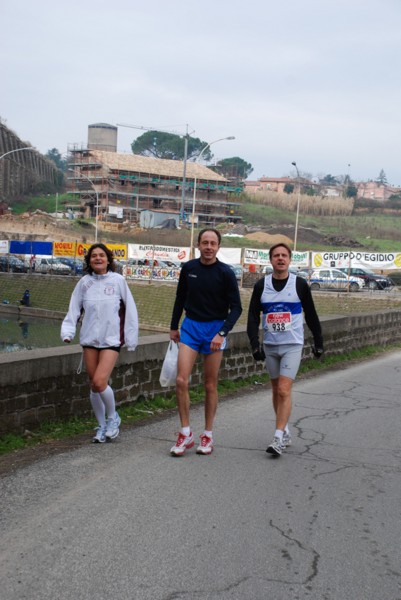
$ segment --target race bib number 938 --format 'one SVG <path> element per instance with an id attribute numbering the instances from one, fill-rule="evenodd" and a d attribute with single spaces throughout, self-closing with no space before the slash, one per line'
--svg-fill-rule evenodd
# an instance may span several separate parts
<path id="1" fill-rule="evenodd" d="M 267 313 L 266 318 L 266 327 L 269 332 L 272 333 L 287 331 L 291 329 L 291 312 L 278 312 L 276 313 Z"/>

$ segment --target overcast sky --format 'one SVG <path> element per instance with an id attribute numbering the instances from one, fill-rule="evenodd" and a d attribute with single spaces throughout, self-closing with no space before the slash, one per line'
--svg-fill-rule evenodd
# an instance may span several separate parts
<path id="1" fill-rule="evenodd" d="M 401 79 L 401 0 L 169 0 L 2 0 L 0 7 L 1 36 L 0 41 L 0 117 L 18 136 L 44 153 L 54 147 L 65 153 L 69 144 L 86 146 L 88 125 L 99 122 L 134 125 L 183 133 L 187 131 L 207 143 L 231 135 L 236 140 L 219 142 L 211 147 L 216 160 L 239 155 L 255 168 L 249 179 L 296 174 L 290 162 L 296 161 L 300 172 L 315 176 L 348 174 L 355 180 L 376 179 L 383 168 L 390 184 L 401 186 Z M 118 152 L 131 152 L 130 143 L 145 131 L 119 126 Z"/>

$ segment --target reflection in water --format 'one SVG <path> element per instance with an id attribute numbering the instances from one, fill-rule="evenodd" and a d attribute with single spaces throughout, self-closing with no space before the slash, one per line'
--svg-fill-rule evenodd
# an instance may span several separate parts
<path id="1" fill-rule="evenodd" d="M 29 333 L 29 325 L 27 322 L 19 320 L 18 323 L 22 333 L 23 338 L 27 338 Z"/>
<path id="2" fill-rule="evenodd" d="M 0 318 L 0 353 L 31 350 L 37 348 L 48 348 L 61 346 L 65 346 L 60 337 L 61 320 L 29 317 L 18 315 L 8 315 Z M 140 330 L 140 337 L 156 334 L 152 331 Z M 79 344 L 79 335 L 78 332 L 73 343 Z"/>

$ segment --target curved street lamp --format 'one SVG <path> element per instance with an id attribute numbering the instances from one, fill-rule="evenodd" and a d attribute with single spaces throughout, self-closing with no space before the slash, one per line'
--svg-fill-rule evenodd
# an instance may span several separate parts
<path id="1" fill-rule="evenodd" d="M 193 251 L 194 229 L 195 210 L 196 200 L 196 196 L 197 178 L 195 174 L 194 181 L 193 195 L 192 206 L 191 231 L 190 246 L 190 255 L 193 259 Z M 212 145 L 218 142 L 228 140 L 234 140 L 236 136 L 227 136 L 229 137 L 220 138 L 209 143 L 204 146 L 199 154 L 196 158 L 194 162 L 197 163 L 201 158 L 206 150 Z"/>
<path id="2" fill-rule="evenodd" d="M 297 165 L 295 161 L 294 160 L 291 164 L 295 167 L 297 172 L 298 186 L 297 208 L 296 215 L 295 231 L 294 236 L 294 251 L 296 251 L 297 242 L 298 226 L 299 215 L 300 199 L 300 176 L 299 171 Z"/>
<path id="3" fill-rule="evenodd" d="M 19 152 L 22 151 L 37 151 L 35 147 L 29 146 L 31 147 L 26 147 L 18 148 L 8 151 L 0 156 L 0 160 L 9 155 L 13 153 Z"/>
<path id="4" fill-rule="evenodd" d="M 36 148 L 32 147 L 22 147 L 24 148 L 19 148 L 11 150 L 5 153 L 0 156 L 0 160 L 4 158 L 6 156 L 13 153 L 23 151 L 29 150 L 32 151 L 36 151 Z"/>
<path id="5" fill-rule="evenodd" d="M 92 185 L 94 192 L 96 196 L 96 204 L 95 223 L 95 243 L 97 242 L 98 234 L 98 223 L 99 201 L 99 195 L 94 183 L 89 177 L 81 172 L 80 173 L 78 178 L 81 177 L 87 180 Z M 70 168 L 69 171 L 75 173 L 74 169 Z"/>

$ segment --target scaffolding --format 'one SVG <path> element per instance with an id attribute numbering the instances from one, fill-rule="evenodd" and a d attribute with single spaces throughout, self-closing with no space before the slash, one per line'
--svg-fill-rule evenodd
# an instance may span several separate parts
<path id="1" fill-rule="evenodd" d="M 119 206 L 123 208 L 125 218 L 139 222 L 139 215 L 142 210 L 159 210 L 180 213 L 182 206 L 182 191 L 183 179 L 177 174 L 181 169 L 182 162 L 123 155 L 73 146 L 69 150 L 68 168 L 72 174 L 67 177 L 70 184 L 69 194 L 79 198 L 85 217 L 94 216 L 96 203 L 99 202 L 99 216 L 107 216 L 110 207 Z M 185 192 L 184 213 L 188 214 L 192 212 L 193 193 L 196 177 L 196 200 L 197 216 L 200 221 L 207 222 L 213 216 L 214 222 L 242 220 L 240 216 L 236 214 L 239 204 L 232 199 L 241 189 L 206 167 L 190 164 L 188 170 L 194 173 L 188 172 L 185 183 Z M 151 168 L 144 170 L 147 160 Z"/>

